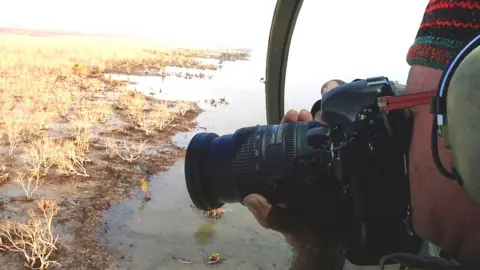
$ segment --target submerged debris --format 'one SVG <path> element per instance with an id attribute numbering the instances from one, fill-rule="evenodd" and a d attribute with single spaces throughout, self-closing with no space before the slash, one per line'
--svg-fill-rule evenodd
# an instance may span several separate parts
<path id="1" fill-rule="evenodd" d="M 210 218 L 218 218 L 222 217 L 226 210 L 221 208 L 217 208 L 217 209 L 210 210 L 208 211 L 204 211 L 204 213 L 205 217 Z"/>
<path id="2" fill-rule="evenodd" d="M 208 257 L 204 254 L 201 252 L 198 254 L 204 258 L 204 263 L 209 264 L 217 264 L 223 261 L 219 253 L 213 253 L 209 256 Z M 192 264 L 197 263 L 192 260 L 175 256 L 176 255 L 172 255 L 172 258 L 184 264 Z"/>
<path id="3" fill-rule="evenodd" d="M 203 216 L 207 218 L 212 218 L 216 219 L 222 217 L 225 212 L 230 211 L 232 210 L 230 209 L 226 209 L 220 208 L 204 211 L 206 210 L 202 210 L 193 205 L 190 205 L 191 208 L 202 215 Z"/>
<path id="4" fill-rule="evenodd" d="M 211 254 L 208 258 L 208 262 L 206 263 L 211 264 L 217 264 L 221 262 L 221 258 L 219 253 L 215 253 Z"/>
<path id="5" fill-rule="evenodd" d="M 202 222 L 197 229 L 195 233 L 195 237 L 196 241 L 197 244 L 202 245 L 212 241 L 215 235 L 215 231 L 214 228 L 215 222 L 209 221 L 205 221 L 207 222 Z"/>
<path id="6" fill-rule="evenodd" d="M 230 104 L 224 96 L 223 98 L 214 99 L 216 98 L 209 99 L 205 99 L 204 102 L 204 103 L 213 107 L 217 107 L 219 105 L 228 105 Z"/>
<path id="7" fill-rule="evenodd" d="M 146 202 L 151 200 L 151 199 L 148 188 L 148 183 L 145 179 L 141 179 L 140 184 L 141 189 L 144 194 L 144 201 Z"/>
<path id="8" fill-rule="evenodd" d="M 186 259 L 177 257 L 173 255 L 172 254 L 172 258 L 179 261 L 180 262 L 184 264 L 193 264 L 193 261 Z"/>

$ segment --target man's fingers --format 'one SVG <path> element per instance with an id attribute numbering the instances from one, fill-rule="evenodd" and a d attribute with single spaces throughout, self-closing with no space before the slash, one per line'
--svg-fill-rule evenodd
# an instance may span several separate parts
<path id="1" fill-rule="evenodd" d="M 310 112 L 304 109 L 302 109 L 298 115 L 298 121 L 311 121 L 313 120 L 312 116 Z"/>
<path id="2" fill-rule="evenodd" d="M 298 121 L 299 113 L 297 111 L 293 110 L 289 110 L 285 115 L 282 120 L 281 123 L 290 123 Z"/>
<path id="3" fill-rule="evenodd" d="M 298 246 L 297 245 L 297 241 L 296 237 L 291 234 L 287 233 L 285 233 L 283 234 L 287 243 L 294 247 Z"/>
<path id="4" fill-rule="evenodd" d="M 243 203 L 253 214 L 257 220 L 262 226 L 266 227 L 266 218 L 268 215 L 271 208 L 271 206 L 269 202 L 262 196 L 258 194 L 251 194 L 249 195 L 248 195 L 244 198 Z"/>
<path id="5" fill-rule="evenodd" d="M 260 195 L 256 194 L 250 194 L 245 197 L 243 203 L 253 214 L 257 220 L 263 227 L 268 228 L 267 223 L 267 217 L 269 214 L 272 207 L 264 197 Z M 295 247 L 297 244 L 297 239 L 291 234 L 287 233 L 283 233 L 287 242 L 291 245 Z M 278 206 L 283 209 L 287 208 L 286 204 L 282 203 L 279 203 Z"/>
<path id="6" fill-rule="evenodd" d="M 272 206 L 267 199 L 262 196 L 258 194 L 250 194 L 244 198 L 243 203 L 253 214 L 259 223 L 264 227 L 271 227 L 273 224 L 268 224 L 267 219 L 270 220 L 272 219 L 269 215 L 271 211 Z M 289 110 L 285 115 L 281 122 L 282 123 L 290 123 L 300 121 L 312 121 L 312 116 L 309 111 L 305 110 L 301 110 L 300 113 L 294 110 Z M 279 209 L 287 209 L 287 206 L 284 204 L 278 204 Z M 273 221 L 277 220 L 274 216 Z M 273 225 L 274 227 L 278 225 Z"/>
<path id="7" fill-rule="evenodd" d="M 290 123 L 300 121 L 311 121 L 313 118 L 310 112 L 304 109 L 299 112 L 298 112 L 294 110 L 289 110 L 285 115 L 281 122 L 282 123 Z"/>

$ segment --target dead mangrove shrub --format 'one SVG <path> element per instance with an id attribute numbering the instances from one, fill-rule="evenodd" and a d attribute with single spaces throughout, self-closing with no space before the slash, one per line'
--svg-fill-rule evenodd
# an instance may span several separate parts
<path id="1" fill-rule="evenodd" d="M 1 184 L 6 181 L 7 181 L 9 177 L 9 173 L 6 172 L 6 166 L 2 165 L 1 167 L 0 165 L 0 184 Z"/>
<path id="2" fill-rule="evenodd" d="M 25 265 L 31 269 L 38 269 L 42 270 L 46 269 L 51 265 L 61 266 L 57 261 L 51 259 L 53 252 L 57 250 L 58 235 L 54 236 L 52 223 L 54 217 L 59 213 L 58 201 L 41 199 L 37 204 L 42 214 L 38 216 L 32 208 L 28 212 L 29 219 L 26 223 L 21 222 L 7 221 L 0 225 L 0 250 L 22 253 L 26 260 Z"/>
<path id="3" fill-rule="evenodd" d="M 115 100 L 115 106 L 120 109 L 124 110 L 128 110 L 129 113 L 140 113 L 145 109 L 147 102 L 146 97 L 143 95 L 139 93 L 133 92 L 127 89 L 123 89 L 119 94 Z"/>
<path id="4" fill-rule="evenodd" d="M 85 167 L 86 163 L 91 162 L 86 153 L 82 147 L 78 146 L 75 141 L 65 140 L 58 146 L 57 154 L 55 160 L 54 164 L 58 170 L 62 173 L 69 175 L 76 175 L 80 176 L 89 177 Z"/>
<path id="5" fill-rule="evenodd" d="M 146 141 L 142 141 L 137 144 L 133 142 L 129 143 L 124 139 L 120 146 L 113 139 L 109 138 L 105 142 L 104 146 L 107 154 L 112 158 L 117 155 L 122 159 L 130 163 L 134 161 L 139 159 L 144 150 L 148 148 Z"/>
<path id="6" fill-rule="evenodd" d="M 71 125 L 71 138 L 76 141 L 80 142 L 83 146 L 85 143 L 88 145 L 90 141 L 91 137 L 91 129 L 92 123 L 83 119 L 74 119 L 70 121 Z M 88 146 L 87 149 L 88 151 Z"/>
<path id="7" fill-rule="evenodd" d="M 189 111 L 193 110 L 193 106 L 191 102 L 190 102 L 182 101 L 184 102 L 179 102 L 177 105 L 178 114 L 181 116 L 185 116 L 185 114 Z"/>
<path id="8" fill-rule="evenodd" d="M 93 139 L 93 135 L 90 130 L 91 129 L 82 129 L 76 131 L 75 136 L 73 142 L 75 144 L 76 148 L 79 153 L 87 153 L 90 149 L 90 145 Z"/>
<path id="9" fill-rule="evenodd" d="M 121 87 L 125 87 L 128 83 L 124 81 L 115 80 L 110 74 L 105 80 L 105 82 L 104 82 L 107 89 L 112 88 Z"/>
<path id="10" fill-rule="evenodd" d="M 146 135 L 150 135 L 156 131 L 163 131 L 174 119 L 174 115 L 170 112 L 166 106 L 159 106 L 147 111 L 140 113 L 134 114 L 130 114 L 128 118 L 132 124 L 134 128 L 143 131 Z"/>
<path id="11" fill-rule="evenodd" d="M 57 156 L 56 152 L 54 152 L 56 148 L 54 144 L 49 138 L 43 138 L 34 142 L 32 147 L 30 147 L 25 150 L 26 154 L 25 168 L 27 169 L 28 173 L 26 174 L 17 172 L 16 182 L 20 184 L 25 193 L 27 198 L 32 198 L 33 194 L 43 183 L 46 175 L 51 167 L 55 164 Z"/>
<path id="12" fill-rule="evenodd" d="M 95 124 L 101 124 L 105 123 L 113 112 L 112 107 L 107 104 L 100 104 L 98 105 L 89 103 L 88 105 L 84 104 L 79 106 L 76 110 L 74 117 L 70 120 L 72 127 L 72 136 L 73 140 L 78 152 L 85 154 L 89 151 L 90 144 L 93 138 L 91 131 L 91 127 Z"/>
<path id="13" fill-rule="evenodd" d="M 0 113 L 0 117 L 2 120 L 2 132 L 7 135 L 9 146 L 9 155 L 12 157 L 14 151 L 18 146 L 21 143 L 30 139 L 43 135 L 48 126 L 53 120 L 53 115 L 51 111 L 42 109 L 47 106 L 30 99 L 26 99 L 18 103 L 1 108 Z"/>
<path id="14" fill-rule="evenodd" d="M 6 182 L 9 176 L 9 173 L 1 173 L 0 176 L 0 184 L 3 184 L 1 183 Z"/>
<path id="15" fill-rule="evenodd" d="M 174 115 L 170 112 L 166 103 L 157 105 L 152 108 L 147 108 L 147 100 L 145 96 L 141 94 L 125 90 L 119 94 L 115 102 L 115 106 L 120 109 L 125 110 L 126 117 L 133 127 L 146 133 L 146 135 L 150 135 L 155 131 L 163 131 L 174 119 Z"/>
<path id="16" fill-rule="evenodd" d="M 86 134 L 94 124 L 102 124 L 106 123 L 108 119 L 113 112 L 111 106 L 107 104 L 95 104 L 91 103 L 85 104 L 85 103 L 79 105 L 76 109 L 74 115 L 70 118 L 70 122 L 72 126 L 72 137 L 76 139 L 80 137 L 85 137 Z"/>
<path id="17" fill-rule="evenodd" d="M 9 153 L 10 157 L 13 157 L 13 153 L 20 143 L 24 141 L 28 138 L 28 128 L 27 119 L 24 113 L 20 111 L 12 111 L 8 112 L 4 112 L 2 115 L 4 128 L 3 129 L 8 138 L 9 146 Z"/>
<path id="18" fill-rule="evenodd" d="M 28 132 L 30 135 L 30 137 L 37 137 L 42 136 L 44 131 L 48 130 L 49 125 L 53 122 L 54 118 L 54 112 L 46 110 L 46 111 L 42 110 L 38 110 L 31 113 L 29 119 L 27 123 L 27 128 Z"/>
<path id="19" fill-rule="evenodd" d="M 38 160 L 37 163 L 39 163 L 38 168 L 34 171 L 39 173 L 37 174 L 47 175 L 49 170 L 55 163 L 57 156 L 56 152 L 57 148 L 55 142 L 51 138 L 45 137 L 33 142 L 33 146 L 29 152 L 30 154 L 31 160 Z M 34 163 L 36 162 L 32 162 L 32 168 Z"/>
<path id="20" fill-rule="evenodd" d="M 35 190 L 42 184 L 44 179 L 51 167 L 57 168 L 60 173 L 68 175 L 75 175 L 89 177 L 85 167 L 86 163 L 91 162 L 87 154 L 91 139 L 91 132 L 85 132 L 82 136 L 78 137 L 74 140 L 66 140 L 56 143 L 49 139 L 44 138 L 34 143 L 34 146 L 26 149 L 27 157 L 25 166 L 28 172 L 27 174 L 18 174 L 17 180 L 22 186 L 28 198 L 30 198 Z"/>
<path id="21" fill-rule="evenodd" d="M 52 104 L 53 108 L 60 117 L 67 117 L 69 114 L 71 109 L 74 102 L 71 93 L 64 91 L 64 92 L 57 94 L 53 100 L 55 100 L 56 101 Z"/>
<path id="22" fill-rule="evenodd" d="M 43 180 L 44 178 L 40 176 L 36 176 L 29 173 L 25 174 L 26 173 L 17 172 L 17 176 L 15 179 L 16 182 L 21 185 L 22 188 L 25 193 L 27 198 L 30 199 L 32 198 L 34 192 L 43 184 Z"/>
<path id="23" fill-rule="evenodd" d="M 82 64 L 75 63 L 72 67 L 71 70 L 72 74 L 82 77 L 86 77 L 87 75 L 91 74 L 92 70 L 92 68 Z"/>
<path id="24" fill-rule="evenodd" d="M 101 103 L 86 102 L 82 102 L 76 109 L 75 119 L 89 124 L 101 124 L 106 123 L 109 118 L 113 112 L 112 108 L 109 104 Z"/>
<path id="25" fill-rule="evenodd" d="M 92 104 L 92 106 L 91 110 L 93 111 L 94 115 L 95 123 L 104 124 L 107 122 L 113 113 L 113 109 L 111 105 L 109 104 L 103 103 L 100 103 L 96 104 Z"/>

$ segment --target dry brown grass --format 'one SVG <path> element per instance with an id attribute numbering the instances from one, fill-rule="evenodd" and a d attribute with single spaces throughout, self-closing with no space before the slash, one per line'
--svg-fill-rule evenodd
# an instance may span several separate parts
<path id="1" fill-rule="evenodd" d="M 4 165 L 0 166 L 0 184 L 4 183 L 3 182 L 7 181 L 9 177 L 9 173 L 5 172 L 6 168 L 6 167 L 7 166 Z"/>
<path id="2" fill-rule="evenodd" d="M 90 161 L 88 154 L 92 138 L 92 127 L 96 125 L 106 125 L 115 110 L 112 105 L 122 110 L 123 117 L 135 128 L 142 131 L 147 135 L 164 130 L 177 116 L 171 112 L 166 103 L 158 106 L 149 107 L 144 95 L 127 91 L 124 84 L 111 79 L 103 80 L 102 72 L 107 68 L 145 66 L 149 68 L 158 64 L 162 67 L 167 64 L 193 66 L 190 57 L 203 54 L 201 51 L 185 50 L 185 55 L 177 52 L 170 52 L 165 48 L 157 49 L 152 43 L 140 48 L 132 42 L 123 42 L 120 46 L 117 40 L 67 37 L 46 38 L 11 35 L 0 36 L 0 54 L 2 58 L 0 62 L 0 139 L 5 138 L 10 158 L 15 160 L 19 156 L 26 156 L 25 168 L 14 168 L 17 181 L 22 184 L 29 198 L 40 184 L 53 166 L 58 172 L 73 175 L 89 176 L 84 164 Z M 51 126 L 56 124 L 67 125 L 71 133 L 69 137 L 48 138 L 52 132 Z M 178 115 L 183 115 L 191 108 L 183 103 L 178 109 Z M 112 104 L 107 97 L 113 93 L 115 97 Z M 7 179 L 7 174 L 2 174 L 3 181 Z"/>
<path id="3" fill-rule="evenodd" d="M 177 104 L 178 113 L 182 116 L 183 116 L 189 111 L 193 110 L 193 104 L 191 102 L 181 101 L 183 102 L 179 102 L 178 106 Z"/>
<path id="4" fill-rule="evenodd" d="M 163 131 L 174 119 L 175 115 L 169 110 L 167 101 L 152 107 L 148 105 L 146 97 L 141 94 L 129 91 L 123 91 L 118 96 L 115 103 L 115 106 L 120 109 L 124 110 L 124 114 L 133 127 L 144 132 L 146 135 L 150 135 L 157 131 Z"/>
<path id="5" fill-rule="evenodd" d="M 147 149 L 146 141 L 142 141 L 138 144 L 134 143 L 129 143 L 125 138 L 120 144 L 112 139 L 108 138 L 105 143 L 105 149 L 108 155 L 112 158 L 118 155 L 122 159 L 130 163 L 139 159 L 143 151 Z"/>
<path id="6" fill-rule="evenodd" d="M 142 131 L 147 135 L 151 135 L 154 131 L 163 131 L 173 120 L 175 116 L 170 112 L 166 106 L 158 106 L 148 111 L 138 112 L 134 112 L 129 115 L 129 120 L 133 123 L 134 127 Z"/>
<path id="7" fill-rule="evenodd" d="M 0 250 L 22 253 L 26 261 L 25 266 L 31 269 L 46 269 L 51 265 L 61 265 L 56 261 L 51 259 L 53 252 L 57 250 L 57 245 L 58 235 L 54 235 L 52 223 L 54 218 L 58 213 L 58 205 L 57 201 L 51 200 L 42 200 L 37 203 L 42 215 L 38 215 L 33 209 L 28 210 L 29 219 L 25 222 L 8 221 L 0 225 Z"/>
<path id="8" fill-rule="evenodd" d="M 151 61 L 155 56 L 134 44 L 124 41 L 120 47 L 115 41 L 102 39 L 63 37 L 53 38 L 30 37 L 10 35 L 0 37 L 0 54 L 3 58 L 0 62 L 0 136 L 6 136 L 9 156 L 13 159 L 20 155 L 26 156 L 25 168 L 16 168 L 16 179 L 24 189 L 27 197 L 31 197 L 48 173 L 51 167 L 55 167 L 58 172 L 71 175 L 89 176 L 84 164 L 90 161 L 88 154 L 90 143 L 93 137 L 91 129 L 94 125 L 106 124 L 114 110 L 106 98 L 108 93 L 126 85 L 112 81 L 106 83 L 98 76 L 93 76 L 104 70 L 106 66 L 120 65 L 126 61 Z M 150 123 L 150 117 L 140 115 L 144 112 L 142 105 L 134 102 L 125 101 L 129 106 L 128 110 L 132 124 L 148 133 L 152 129 L 158 128 L 159 125 Z M 47 138 L 53 123 L 63 123 L 68 126 L 71 132 L 71 137 L 54 139 Z M 157 114 L 145 114 L 152 115 L 156 121 L 162 117 Z M 2 179 L 7 179 L 6 174 L 2 174 Z M 169 118 L 170 114 L 164 117 Z"/>
<path id="9" fill-rule="evenodd" d="M 164 130 L 179 114 L 171 113 L 166 103 L 155 106 L 150 105 L 144 96 L 127 90 L 125 83 L 103 78 L 102 72 L 108 68 L 126 68 L 130 70 L 139 66 L 147 68 L 161 67 L 178 59 L 177 63 L 195 63 L 183 60 L 184 56 L 173 55 L 166 52 L 163 57 L 144 50 L 155 48 L 151 44 L 141 48 L 136 44 L 125 42 L 120 44 L 116 41 L 88 38 L 61 37 L 55 38 L 29 37 L 12 35 L 0 37 L 0 184 L 11 181 L 18 184 L 30 201 L 35 200 L 35 192 L 50 179 L 72 179 L 73 176 L 90 177 L 89 164 L 104 151 L 92 152 L 92 143 L 99 136 L 97 131 L 114 127 L 119 120 L 130 126 L 130 130 L 142 130 L 146 136 Z M 56 249 L 57 237 L 52 234 L 52 220 L 58 211 L 56 202 L 39 199 L 38 204 L 43 213 L 40 217 L 32 210 L 28 211 L 29 222 L 1 222 L 0 227 L 0 250 L 22 252 L 30 268 L 45 269 L 50 265 L 58 264 L 51 257 L 52 252 Z M 139 159 L 147 146 L 144 140 L 136 144 L 130 136 L 118 143 L 107 137 L 107 152 L 123 160 L 128 164 Z M 112 124 L 109 122 L 113 117 L 116 121 Z"/>
<path id="10" fill-rule="evenodd" d="M 179 150 L 166 151 L 161 155 L 148 153 L 156 153 L 171 132 L 188 130 L 192 125 L 191 120 L 196 114 L 197 107 L 191 103 L 180 103 L 176 110 L 171 103 L 153 101 L 141 94 L 128 90 L 126 83 L 104 76 L 104 72 L 115 71 L 136 74 L 152 69 L 167 74 L 165 67 L 169 65 L 203 69 L 217 69 L 216 65 L 203 64 L 192 58 L 201 57 L 233 60 L 243 56 L 234 52 L 218 53 L 206 50 L 191 50 L 166 48 L 152 42 L 142 42 L 142 48 L 137 40 L 83 37 L 35 37 L 15 35 L 0 35 L 0 182 L 0 188 L 11 188 L 10 182 L 17 184 L 28 198 L 22 206 L 28 207 L 32 202 L 38 202 L 41 214 L 29 209 L 26 222 L 0 222 L 0 250 L 23 253 L 29 268 L 43 269 L 58 264 L 51 256 L 56 249 L 58 237 L 52 234 L 52 219 L 58 212 L 58 204 L 54 201 L 49 201 L 38 198 L 38 190 L 48 188 L 47 183 L 61 186 L 74 183 L 76 189 L 85 182 L 86 192 L 73 193 L 84 199 L 81 203 L 68 204 L 59 215 L 69 216 L 72 212 L 81 217 L 97 218 L 109 198 L 106 192 L 116 192 L 99 180 L 109 181 L 111 186 L 123 180 L 121 187 L 127 189 L 127 179 L 133 175 L 147 177 L 147 170 L 139 172 L 132 163 L 141 162 L 155 169 L 168 167 L 169 162 L 180 156 Z M 89 227 L 84 225 L 78 231 L 95 232 L 98 224 L 94 218 Z M 176 73 L 171 76 L 204 78 L 205 75 Z M 80 211 L 67 211 L 68 205 L 81 208 Z M 81 258 L 91 263 L 83 251 Z M 145 138 L 148 134 L 150 143 L 147 147 Z M 112 160 L 104 160 L 107 155 L 111 156 Z M 144 151 L 149 147 L 155 148 L 150 151 Z M 128 173 L 128 178 L 119 174 Z M 133 185 L 138 186 L 138 178 Z M 84 233 L 78 233 L 79 237 L 83 237 Z"/>

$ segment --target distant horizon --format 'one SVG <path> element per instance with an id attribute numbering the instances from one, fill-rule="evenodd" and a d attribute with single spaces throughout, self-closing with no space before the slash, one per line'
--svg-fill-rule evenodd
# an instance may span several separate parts
<path id="1" fill-rule="evenodd" d="M 134 2 L 107 0 L 98 1 L 92 0 L 85 0 L 73 3 L 61 0 L 18 0 L 5 3 L 0 11 L 0 27 L 62 30 L 87 33 L 106 33 L 142 37 L 146 37 L 184 44 L 205 46 L 252 47 L 267 41 L 264 33 L 268 32 L 276 0 L 264 0 L 260 1 L 248 0 L 241 1 L 223 0 L 209 0 L 201 2 L 193 0 L 138 0 Z"/>
<path id="2" fill-rule="evenodd" d="M 48 35 L 76 35 L 89 36 L 124 37 L 134 37 L 151 38 L 147 36 L 140 36 L 125 34 L 120 34 L 104 32 L 93 32 L 77 30 L 70 30 L 50 28 L 46 28 L 38 27 L 39 28 L 31 27 L 18 27 L 0 26 L 0 34 L 23 34 L 37 36 L 34 32 L 39 32 L 41 37 L 41 33 Z"/>
<path id="3" fill-rule="evenodd" d="M 51 28 L 16 27 L 0 26 L 0 37 L 3 35 L 24 35 L 34 37 L 48 37 L 69 36 L 86 37 L 84 38 L 93 37 L 116 38 L 124 38 L 129 39 L 136 38 L 144 40 L 150 40 L 155 41 L 161 43 L 165 43 L 171 46 L 182 47 L 199 48 L 203 48 L 206 46 L 197 46 L 190 44 L 183 44 L 180 42 L 168 41 L 158 37 L 145 35 L 125 34 L 118 33 L 100 32 L 93 32 L 77 30 L 67 30 Z M 211 46 L 207 45 L 206 47 L 216 48 L 235 49 L 252 49 L 252 48 L 237 46 L 223 46 L 219 45 L 215 46 Z"/>
<path id="4" fill-rule="evenodd" d="M 184 48 L 201 49 L 245 49 L 252 50 L 253 48 L 238 46 L 226 46 L 209 44 L 205 45 L 197 45 L 189 43 L 185 43 L 168 40 L 153 36 L 143 35 L 127 34 L 103 32 L 75 31 L 77 30 L 66 30 L 51 28 L 41 28 L 19 27 L 5 27 L 0 26 L 0 37 L 3 35 L 15 35 L 35 37 L 60 37 L 65 36 L 87 38 L 117 38 L 129 40 L 133 39 L 137 39 L 151 41 L 170 47 Z"/>
<path id="5" fill-rule="evenodd" d="M 204 1 L 190 0 L 137 0 L 133 3 L 129 1 L 116 1 L 112 0 L 71 2 L 60 0 L 17 0 L 5 2 L 0 11 L 0 27 L 46 30 L 52 29 L 62 31 L 144 38 L 187 47 L 203 48 L 207 47 L 250 48 L 262 54 L 266 52 L 270 28 L 276 0 L 208 0 Z M 413 43 L 428 0 L 406 0 L 402 1 L 386 0 L 372 0 L 362 1 L 352 0 L 327 2 L 310 0 L 305 0 L 296 25 L 290 50 L 288 74 L 301 73 L 302 76 L 293 75 L 302 83 L 301 78 L 311 78 L 320 81 L 334 77 L 348 80 L 363 77 L 385 75 L 405 82 L 408 72 L 406 57 L 409 46 Z"/>

